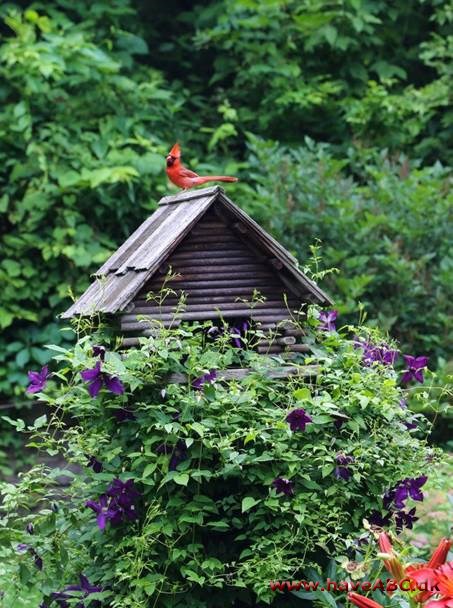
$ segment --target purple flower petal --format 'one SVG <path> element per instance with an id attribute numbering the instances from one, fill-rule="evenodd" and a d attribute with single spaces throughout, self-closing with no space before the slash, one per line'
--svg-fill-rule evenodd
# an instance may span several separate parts
<path id="1" fill-rule="evenodd" d="M 410 382 L 412 378 L 412 373 L 409 371 L 405 371 L 401 379 L 402 384 L 406 384 Z"/>
<path id="2" fill-rule="evenodd" d="M 211 370 L 207 373 L 196 379 L 192 382 L 192 387 L 197 390 L 201 389 L 205 383 L 209 382 L 210 383 L 214 382 L 217 377 L 217 373 L 215 369 Z"/>
<path id="3" fill-rule="evenodd" d="M 48 370 L 48 365 L 43 366 L 40 372 L 32 371 L 28 371 L 28 376 L 30 383 L 28 387 L 26 392 L 31 394 L 35 393 L 40 392 L 45 388 L 49 375 Z"/>
<path id="4" fill-rule="evenodd" d="M 337 479 L 342 479 L 346 481 L 349 480 L 352 475 L 352 473 L 347 467 L 341 466 L 337 466 L 335 469 L 334 474 Z"/>
<path id="5" fill-rule="evenodd" d="M 91 397 L 96 398 L 99 393 L 102 387 L 103 383 L 103 381 L 102 377 L 99 377 L 95 379 L 88 385 L 88 391 Z"/>
<path id="6" fill-rule="evenodd" d="M 94 345 L 92 351 L 93 349 L 93 355 L 99 357 L 101 361 L 104 361 L 106 352 L 106 348 L 104 346 L 98 345 Z"/>
<path id="7" fill-rule="evenodd" d="M 287 415 L 286 420 L 290 425 L 290 429 L 293 431 L 300 430 L 305 431 L 306 425 L 307 424 L 312 422 L 311 417 L 306 413 L 304 409 L 300 408 L 295 408 L 297 409 L 293 410 Z"/>
<path id="8" fill-rule="evenodd" d="M 30 381 L 34 383 L 37 383 L 41 381 L 41 377 L 39 372 L 33 371 L 28 371 L 27 374 Z"/>
<path id="9" fill-rule="evenodd" d="M 81 376 L 83 380 L 89 382 L 99 378 L 99 377 L 101 373 L 101 363 L 102 362 L 98 361 L 95 366 L 95 367 L 90 369 L 84 370 L 81 372 Z"/>
<path id="10" fill-rule="evenodd" d="M 337 318 L 338 313 L 335 309 L 331 311 L 320 311 L 318 319 L 320 322 L 319 329 L 325 331 L 335 331 L 336 329 L 335 321 Z"/>
<path id="11" fill-rule="evenodd" d="M 413 372 L 413 378 L 418 381 L 418 382 L 423 384 L 424 382 L 423 371 L 419 369 L 418 369 Z"/>
<path id="12" fill-rule="evenodd" d="M 87 455 L 88 460 L 87 465 L 88 467 L 92 468 L 95 473 L 99 473 L 103 471 L 103 466 L 101 462 L 97 460 L 95 456 L 91 455 Z"/>
<path id="13" fill-rule="evenodd" d="M 427 356 L 419 356 L 415 358 L 413 365 L 416 368 L 421 369 L 419 368 L 424 368 L 427 366 L 429 359 Z"/>
<path id="14" fill-rule="evenodd" d="M 277 493 L 282 493 L 288 496 L 294 496 L 294 482 L 284 478 L 278 477 L 272 482 L 272 486 L 276 489 Z"/>
<path id="15" fill-rule="evenodd" d="M 100 530 L 104 530 L 107 522 L 107 513 L 103 511 L 99 512 L 97 515 L 96 521 L 97 519 L 97 524 Z"/>
<path id="16" fill-rule="evenodd" d="M 111 392 L 117 395 L 119 395 L 123 394 L 125 390 L 123 385 L 119 378 L 106 375 L 105 375 L 104 379 L 106 388 Z"/>
<path id="17" fill-rule="evenodd" d="M 98 513 L 100 512 L 102 508 L 100 504 L 92 500 L 88 500 L 87 502 L 86 500 L 85 506 L 91 509 L 96 513 Z"/>
<path id="18" fill-rule="evenodd" d="M 32 394 L 40 392 L 42 392 L 44 385 L 43 383 L 37 383 L 35 384 L 31 384 L 27 387 L 26 392 Z"/>

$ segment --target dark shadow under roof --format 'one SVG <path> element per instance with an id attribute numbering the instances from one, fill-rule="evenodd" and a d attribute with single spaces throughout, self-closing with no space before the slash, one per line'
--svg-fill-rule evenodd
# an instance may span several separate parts
<path id="1" fill-rule="evenodd" d="M 101 267 L 95 274 L 96 279 L 83 294 L 61 317 L 68 318 L 79 315 L 87 316 L 98 312 L 115 313 L 124 310 L 147 280 L 152 276 L 210 207 L 214 204 L 233 217 L 244 226 L 253 243 L 278 260 L 291 276 L 295 284 L 311 295 L 313 302 L 323 305 L 332 304 L 330 298 L 298 268 L 298 262 L 290 253 L 226 196 L 222 188 L 216 186 L 192 191 L 184 191 L 176 195 L 163 197 L 160 201 L 158 209 L 146 220 L 138 228 Z"/>

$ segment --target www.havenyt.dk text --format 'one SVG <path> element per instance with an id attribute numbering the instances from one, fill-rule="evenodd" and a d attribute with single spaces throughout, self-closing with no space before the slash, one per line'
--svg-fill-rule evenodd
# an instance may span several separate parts
<path id="1" fill-rule="evenodd" d="M 270 581 L 270 587 L 272 591 L 305 591 L 309 592 L 317 591 L 328 592 L 373 591 L 378 589 L 382 591 L 394 591 L 398 590 L 410 592 L 415 590 L 424 591 L 438 591 L 437 585 L 429 585 L 427 581 L 418 583 L 408 578 L 403 579 L 399 581 L 395 579 L 377 579 L 373 582 L 367 581 L 362 582 L 358 581 L 354 582 L 344 581 L 337 582 L 328 578 L 324 584 L 317 581 Z"/>

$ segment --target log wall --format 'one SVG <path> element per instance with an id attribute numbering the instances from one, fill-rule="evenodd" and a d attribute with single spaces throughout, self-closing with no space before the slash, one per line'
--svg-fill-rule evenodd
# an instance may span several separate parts
<path id="1" fill-rule="evenodd" d="M 265 256 L 251 241 L 241 225 L 228 222 L 228 218 L 221 217 L 214 211 L 208 211 L 137 295 L 126 311 L 120 315 L 121 332 L 125 336 L 123 346 L 132 346 L 138 344 L 138 336 L 151 335 L 160 324 L 166 327 L 173 327 L 183 321 L 224 320 L 233 326 L 243 320 L 249 321 L 253 327 L 262 329 L 267 335 L 256 346 L 256 350 L 263 353 L 304 352 L 309 349 L 301 343 L 302 332 L 296 323 L 292 323 L 289 319 L 302 320 L 300 309 L 304 302 L 289 289 L 291 279 L 282 275 L 281 265 L 276 260 Z M 254 292 L 258 292 L 265 301 L 257 301 Z"/>

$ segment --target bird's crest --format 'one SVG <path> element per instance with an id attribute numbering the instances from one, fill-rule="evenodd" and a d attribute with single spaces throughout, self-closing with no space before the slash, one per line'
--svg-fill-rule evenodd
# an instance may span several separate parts
<path id="1" fill-rule="evenodd" d="M 179 143 L 175 143 L 171 150 L 170 149 L 169 156 L 176 158 L 180 158 L 181 156 L 181 149 Z"/>

